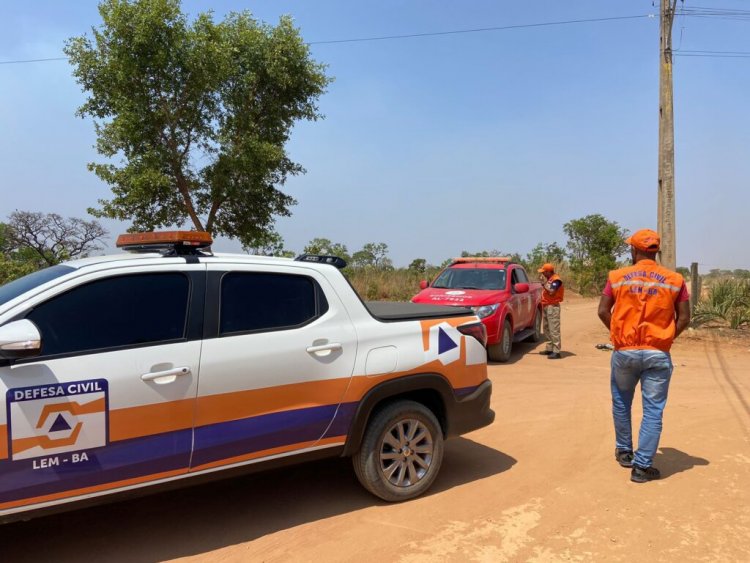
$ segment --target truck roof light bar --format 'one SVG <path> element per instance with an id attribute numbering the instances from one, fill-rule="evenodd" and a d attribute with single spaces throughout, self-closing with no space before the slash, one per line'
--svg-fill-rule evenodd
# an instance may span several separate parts
<path id="1" fill-rule="evenodd" d="M 209 248 L 214 241 L 209 233 L 201 231 L 162 231 L 160 232 L 148 232 L 123 234 L 119 236 L 116 242 L 117 247 L 129 252 L 140 253 L 159 252 L 165 255 L 202 255 L 201 249 Z"/>
<path id="2" fill-rule="evenodd" d="M 308 262 L 332 265 L 339 269 L 344 269 L 347 265 L 346 261 L 341 258 L 336 256 L 326 255 L 303 254 L 295 258 L 295 261 Z"/>
<path id="3" fill-rule="evenodd" d="M 512 261 L 510 257 L 458 257 L 453 259 L 453 264 L 460 263 L 509 263 Z"/>

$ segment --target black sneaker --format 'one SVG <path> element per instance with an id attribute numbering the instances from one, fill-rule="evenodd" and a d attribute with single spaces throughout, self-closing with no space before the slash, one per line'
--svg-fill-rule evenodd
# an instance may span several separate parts
<path id="1" fill-rule="evenodd" d="M 631 468 L 633 465 L 633 461 L 634 455 L 632 450 L 629 450 L 616 448 L 615 453 L 615 458 L 619 465 L 626 468 Z"/>
<path id="2" fill-rule="evenodd" d="M 545 350 L 540 352 L 541 355 L 546 355 L 548 356 L 552 354 L 553 352 L 549 350 Z"/>
<path id="3" fill-rule="evenodd" d="M 652 466 L 644 468 L 633 464 L 631 472 L 631 481 L 639 483 L 643 483 L 648 481 L 655 480 L 660 478 L 660 473 L 658 469 Z"/>
<path id="4" fill-rule="evenodd" d="M 552 353 L 548 355 L 547 359 L 553 360 L 554 359 L 561 359 L 561 357 L 562 357 L 560 353 Z"/>

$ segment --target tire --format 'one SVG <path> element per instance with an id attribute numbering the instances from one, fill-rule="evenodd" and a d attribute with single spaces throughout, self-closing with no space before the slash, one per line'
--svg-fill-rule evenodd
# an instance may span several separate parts
<path id="1" fill-rule="evenodd" d="M 542 310 L 537 309 L 534 320 L 533 329 L 534 327 L 534 333 L 526 339 L 530 342 L 536 343 L 540 342 L 543 338 L 542 331 Z"/>
<path id="2" fill-rule="evenodd" d="M 489 360 L 497 362 L 507 362 L 511 356 L 513 339 L 512 328 L 510 321 L 507 318 L 504 322 L 500 341 L 495 344 L 487 348 Z"/>
<path id="3" fill-rule="evenodd" d="M 441 467 L 444 449 L 443 432 L 434 414 L 425 406 L 414 401 L 400 400 L 386 406 L 369 421 L 359 451 L 353 455 L 352 460 L 355 473 L 361 484 L 374 495 L 388 502 L 399 502 L 414 498 L 422 494 L 431 486 Z"/>

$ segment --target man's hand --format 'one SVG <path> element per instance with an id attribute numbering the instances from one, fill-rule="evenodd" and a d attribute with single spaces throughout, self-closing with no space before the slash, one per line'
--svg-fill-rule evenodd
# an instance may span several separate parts
<path id="1" fill-rule="evenodd" d="M 611 324 L 611 312 L 614 305 L 614 297 L 606 295 L 601 295 L 600 302 L 598 308 L 598 315 L 603 324 L 609 329 Z"/>
<path id="2" fill-rule="evenodd" d="M 688 326 L 690 322 L 690 310 L 689 301 L 678 302 L 676 308 L 676 317 L 675 338 L 681 334 Z"/>

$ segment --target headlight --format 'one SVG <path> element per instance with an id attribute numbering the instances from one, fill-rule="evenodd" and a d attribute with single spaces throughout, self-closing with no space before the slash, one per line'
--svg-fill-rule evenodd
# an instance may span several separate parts
<path id="1" fill-rule="evenodd" d="M 481 319 L 488 317 L 495 313 L 499 307 L 499 303 L 477 307 L 472 307 L 473 312 Z"/>

